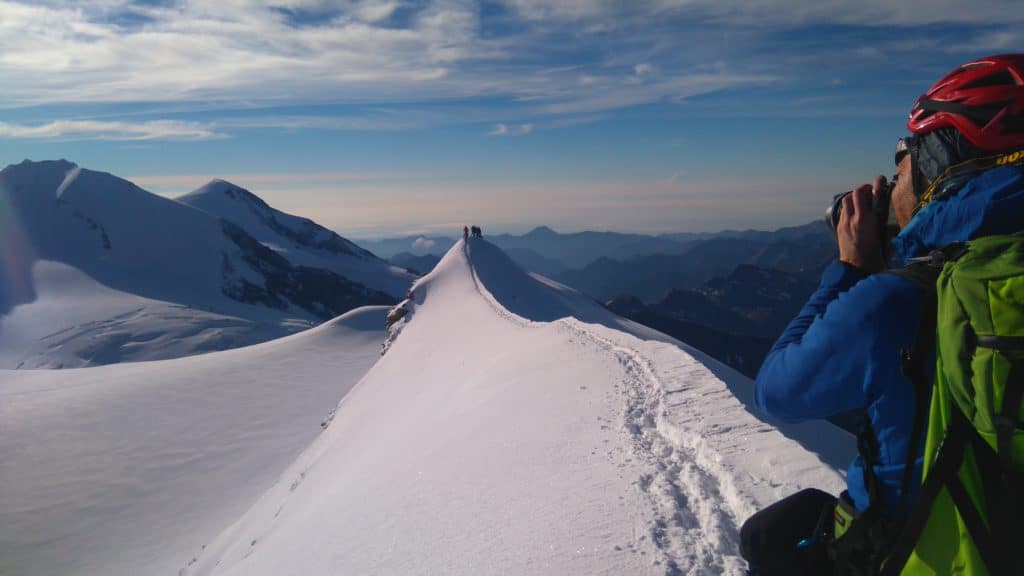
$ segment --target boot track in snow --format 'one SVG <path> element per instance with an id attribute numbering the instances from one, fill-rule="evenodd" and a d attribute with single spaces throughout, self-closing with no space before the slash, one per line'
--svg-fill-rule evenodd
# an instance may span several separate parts
<path id="1" fill-rule="evenodd" d="M 585 340 L 617 357 L 624 371 L 623 380 L 616 387 L 623 416 L 623 430 L 629 434 L 634 457 L 650 469 L 636 480 L 636 485 L 644 494 L 651 507 L 654 520 L 653 525 L 644 527 L 657 550 L 662 553 L 667 575 L 706 573 L 742 573 L 745 563 L 738 555 L 738 524 L 744 511 L 723 508 L 729 503 L 722 493 L 723 479 L 710 470 L 700 467 L 695 449 L 673 440 L 662 432 L 668 424 L 662 416 L 664 387 L 655 375 L 652 363 L 637 350 L 619 345 L 588 330 L 586 325 L 572 318 L 564 318 L 556 322 L 580 340 Z M 539 324 L 513 314 L 503 307 L 484 288 L 471 267 L 470 272 L 477 291 L 499 316 L 522 327 Z M 693 438 L 693 445 L 701 440 Z"/>

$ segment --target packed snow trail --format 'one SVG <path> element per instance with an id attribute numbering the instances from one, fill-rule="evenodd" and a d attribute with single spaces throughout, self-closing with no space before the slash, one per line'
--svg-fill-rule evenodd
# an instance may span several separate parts
<path id="1" fill-rule="evenodd" d="M 738 526 L 750 512 L 807 485 L 838 491 L 843 481 L 836 467 L 852 453 L 852 439 L 825 423 L 781 430 L 747 412 L 749 380 L 659 334 L 618 318 L 575 292 L 526 274 L 499 250 L 480 238 L 458 243 L 429 275 L 416 284 L 406 325 L 385 356 L 339 404 L 332 426 L 303 453 L 251 510 L 219 536 L 186 574 L 507 574 L 742 574 L 737 547 Z"/>

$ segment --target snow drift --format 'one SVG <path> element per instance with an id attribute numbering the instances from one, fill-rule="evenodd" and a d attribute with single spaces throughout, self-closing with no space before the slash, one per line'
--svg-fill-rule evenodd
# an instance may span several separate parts
<path id="1" fill-rule="evenodd" d="M 456 244 L 430 274 L 415 284 L 400 331 L 387 353 L 339 404 L 332 426 L 314 441 L 245 515 L 225 530 L 185 572 L 192 574 L 499 574 L 623 574 L 744 573 L 737 549 L 737 527 L 751 512 L 807 485 L 838 491 L 854 443 L 849 436 L 826 423 L 779 428 L 749 411 L 751 381 L 699 353 L 615 316 L 568 289 L 526 274 L 482 238 Z"/>

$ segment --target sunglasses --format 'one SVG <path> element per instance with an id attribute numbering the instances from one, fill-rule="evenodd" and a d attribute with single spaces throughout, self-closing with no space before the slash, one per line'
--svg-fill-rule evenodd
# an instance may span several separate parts
<path id="1" fill-rule="evenodd" d="M 898 166 L 903 158 L 915 148 L 917 144 L 917 136 L 910 136 L 908 137 L 902 137 L 897 140 L 894 158 L 895 164 Z"/>

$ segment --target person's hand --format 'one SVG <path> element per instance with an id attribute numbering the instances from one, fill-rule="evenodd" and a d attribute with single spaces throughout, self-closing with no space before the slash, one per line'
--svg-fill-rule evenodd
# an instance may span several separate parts
<path id="1" fill-rule="evenodd" d="M 878 272 L 886 268 L 881 243 L 882 224 L 872 208 L 880 191 L 886 186 L 885 176 L 877 176 L 872 185 L 866 184 L 860 186 L 842 199 L 842 209 L 837 229 L 837 237 L 840 260 L 868 274 Z"/>

